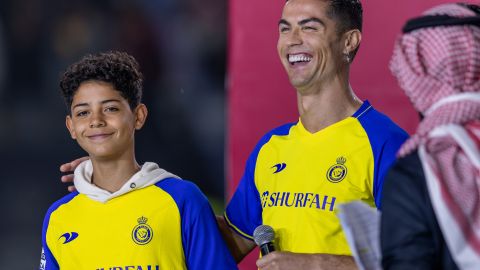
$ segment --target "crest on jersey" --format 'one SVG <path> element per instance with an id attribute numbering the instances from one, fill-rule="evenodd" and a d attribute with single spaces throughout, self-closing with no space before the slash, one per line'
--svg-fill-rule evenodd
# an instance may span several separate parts
<path id="1" fill-rule="evenodd" d="M 148 219 L 142 216 L 142 217 L 138 218 L 137 220 L 138 224 L 133 228 L 132 233 L 132 238 L 135 243 L 139 245 L 144 245 L 150 242 L 153 237 L 153 231 L 151 227 L 147 224 L 148 220 Z"/>
<path id="2" fill-rule="evenodd" d="M 332 165 L 328 170 L 326 175 L 328 180 L 333 183 L 337 183 L 341 181 L 346 177 L 347 173 L 347 169 L 345 165 L 343 165 L 347 162 L 345 157 L 338 157 L 336 160 L 336 164 Z"/>

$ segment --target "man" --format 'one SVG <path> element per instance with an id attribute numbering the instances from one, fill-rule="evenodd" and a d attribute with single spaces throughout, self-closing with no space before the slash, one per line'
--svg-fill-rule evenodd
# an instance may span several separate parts
<path id="1" fill-rule="evenodd" d="M 248 159 L 245 173 L 225 213 L 225 218 L 217 218 L 224 237 L 238 262 L 255 247 L 252 238 L 254 229 L 261 224 L 271 225 L 276 233 L 279 252 L 274 252 L 258 260 L 256 265 L 262 269 L 350 269 L 356 266 L 334 210 L 339 203 L 355 200 L 362 200 L 373 206 L 379 207 L 384 174 L 394 160 L 396 151 L 408 135 L 386 117 L 375 110 L 367 101 L 363 102 L 356 97 L 349 84 L 349 68 L 361 42 L 362 8 L 359 0 L 289 0 L 285 4 L 279 26 L 278 54 L 292 84 L 296 88 L 300 120 L 296 123 L 284 125 L 266 134 L 260 141 Z M 68 171 L 73 164 L 65 164 L 62 171 Z"/>
<path id="2" fill-rule="evenodd" d="M 66 269 L 238 269 L 220 234 L 213 212 L 205 197 L 195 185 L 161 169 L 155 163 L 147 162 L 141 166 L 135 160 L 134 133 L 140 130 L 146 121 L 147 107 L 141 103 L 142 91 L 142 75 L 137 62 L 132 56 L 121 52 L 109 52 L 92 55 L 88 55 L 69 67 L 63 76 L 60 84 L 69 112 L 66 118 L 66 125 L 71 135 L 88 154 L 90 158 L 76 167 L 74 182 L 77 190 L 54 203 L 49 209 L 45 217 L 42 236 L 43 249 L 40 268 L 48 270 Z"/>
<path id="3" fill-rule="evenodd" d="M 300 119 L 297 123 L 284 125 L 266 134 L 257 145 L 248 160 L 244 175 L 225 213 L 225 221 L 236 234 L 229 234 L 223 225 L 224 236 L 231 235 L 228 241 L 234 248 L 234 256 L 239 260 L 255 246 L 252 240 L 253 231 L 259 224 L 267 224 L 273 227 L 277 236 L 276 243 L 281 251 L 272 253 L 258 260 L 256 265 L 262 269 L 346 269 L 356 267 L 334 210 L 339 203 L 355 200 L 362 200 L 373 206 L 380 207 L 380 198 L 384 174 L 394 160 L 396 151 L 408 135 L 385 116 L 374 110 L 367 101 L 362 103 L 355 95 L 349 84 L 349 68 L 361 41 L 362 9 L 360 1 L 316 0 L 288 0 L 285 5 L 279 24 L 278 54 L 292 84 L 296 89 Z"/>
<path id="4" fill-rule="evenodd" d="M 402 147 L 399 152 L 399 159 L 386 178 L 382 205 L 384 210 L 381 221 L 382 262 L 384 269 L 479 269 L 480 265 L 480 202 L 479 174 L 480 168 L 480 79 L 480 7 L 476 5 L 458 4 L 443 4 L 427 10 L 422 16 L 408 21 L 396 43 L 390 66 L 400 85 L 412 102 L 417 111 L 423 116 L 415 134 Z"/>

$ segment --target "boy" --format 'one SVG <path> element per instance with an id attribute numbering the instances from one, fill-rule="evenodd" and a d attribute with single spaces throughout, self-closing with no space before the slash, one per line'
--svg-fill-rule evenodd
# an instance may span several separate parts
<path id="1" fill-rule="evenodd" d="M 195 185 L 159 168 L 157 164 L 148 162 L 141 166 L 136 162 L 134 147 L 134 132 L 142 128 L 147 116 L 147 107 L 141 103 L 142 89 L 142 75 L 138 69 L 138 64 L 132 56 L 121 52 L 109 52 L 87 56 L 69 67 L 64 74 L 60 84 L 69 112 L 66 118 L 66 125 L 71 135 L 88 154 L 90 159 L 79 165 L 75 171 L 74 181 L 77 191 L 68 195 L 56 202 L 49 208 L 44 221 L 42 237 L 43 246 L 40 269 L 89 269 L 144 270 L 173 269 L 236 269 L 236 265 L 221 237 L 212 211 L 206 199 Z"/>

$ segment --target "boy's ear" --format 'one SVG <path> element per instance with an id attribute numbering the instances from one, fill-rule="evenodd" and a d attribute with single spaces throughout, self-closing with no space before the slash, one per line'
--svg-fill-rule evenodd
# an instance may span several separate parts
<path id="1" fill-rule="evenodd" d="M 66 126 L 70 133 L 72 139 L 76 139 L 77 138 L 75 132 L 73 128 L 73 125 L 72 120 L 70 115 L 67 115 L 66 118 Z"/>
<path id="2" fill-rule="evenodd" d="M 146 120 L 148 113 L 147 107 L 142 103 L 140 103 L 135 109 L 134 113 L 135 115 L 135 128 L 136 130 L 140 130 L 143 126 Z"/>

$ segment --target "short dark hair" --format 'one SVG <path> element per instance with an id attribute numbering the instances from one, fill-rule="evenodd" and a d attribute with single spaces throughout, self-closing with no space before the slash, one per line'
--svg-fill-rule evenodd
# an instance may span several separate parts
<path id="1" fill-rule="evenodd" d="M 360 0 L 323 0 L 329 2 L 329 9 L 326 14 L 331 18 L 336 21 L 337 25 L 337 29 L 338 34 L 342 34 L 347 31 L 354 29 L 358 29 L 361 33 L 363 22 L 363 8 Z M 354 59 L 359 47 L 357 47 L 354 51 L 349 54 L 352 59 Z M 287 3 L 289 0 L 286 0 Z"/>
<path id="2" fill-rule="evenodd" d="M 335 19 L 338 25 L 338 29 L 336 30 L 340 33 L 343 33 L 349 30 L 357 29 L 361 32 L 362 31 L 363 17 L 363 10 L 360 0 L 327 0 L 330 4 L 330 11 L 326 14 Z"/>
<path id="3" fill-rule="evenodd" d="M 79 61 L 69 66 L 64 73 L 60 82 L 60 87 L 69 113 L 72 104 L 74 95 L 82 83 L 88 81 L 99 81 L 112 84 L 113 88 L 118 91 L 128 102 L 131 109 L 134 110 L 141 101 L 142 95 L 143 76 L 139 69 L 139 65 L 134 57 L 124 52 L 114 51 L 110 51 L 96 54 L 89 54 L 85 56 Z"/>
<path id="4" fill-rule="evenodd" d="M 350 30 L 355 29 L 362 31 L 363 17 L 363 9 L 360 0 L 323 0 L 329 2 L 330 9 L 327 13 L 328 16 L 336 20 L 338 24 L 339 28 L 336 30 L 340 33 Z M 286 0 L 287 3 L 290 0 Z"/>

